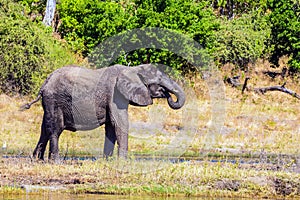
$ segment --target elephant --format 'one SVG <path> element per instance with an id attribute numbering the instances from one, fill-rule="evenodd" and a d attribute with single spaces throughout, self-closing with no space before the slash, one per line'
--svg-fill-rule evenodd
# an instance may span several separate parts
<path id="1" fill-rule="evenodd" d="M 170 108 L 175 109 L 179 109 L 184 105 L 186 97 L 184 91 L 174 80 L 170 79 L 167 75 L 152 64 L 144 64 L 131 67 L 118 64 L 98 69 L 92 69 L 71 65 L 65 66 L 56 70 L 49 75 L 41 87 L 35 100 L 22 106 L 21 110 L 29 109 L 31 105 L 37 102 L 42 98 L 42 105 L 44 112 L 41 127 L 41 134 L 33 153 L 33 158 L 44 160 L 44 153 L 48 142 L 50 140 L 48 160 L 59 160 L 59 151 L 58 144 L 59 138 L 63 130 L 76 131 L 92 130 L 104 124 L 105 126 L 105 135 L 103 156 L 107 158 L 113 155 L 115 143 L 117 142 L 118 146 L 118 157 L 126 158 L 128 153 L 128 106 L 147 106 L 153 104 L 153 98 L 166 98 Z M 176 101 L 173 100 L 171 94 L 176 95 Z"/>

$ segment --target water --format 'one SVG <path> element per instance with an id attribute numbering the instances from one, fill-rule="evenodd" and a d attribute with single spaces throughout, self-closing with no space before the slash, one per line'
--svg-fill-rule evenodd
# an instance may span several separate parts
<path id="1" fill-rule="evenodd" d="M 298 168 L 297 172 L 299 172 L 300 156 L 298 155 L 271 154 L 266 155 L 254 154 L 249 156 L 241 155 L 208 155 L 200 157 L 201 156 L 195 157 L 182 157 L 162 156 L 140 155 L 135 155 L 133 159 L 137 161 L 160 161 L 173 163 L 190 162 L 190 161 L 197 162 L 201 162 L 206 161 L 204 162 L 219 163 L 228 163 L 244 165 L 243 164 L 251 165 L 268 164 L 273 165 L 279 167 L 284 166 L 293 162 L 298 163 L 297 168 Z M 89 156 L 74 156 L 72 157 L 62 157 L 61 160 L 68 160 L 81 161 L 88 160 L 95 161 L 103 157 Z M 14 158 L 18 159 L 19 158 L 31 158 L 28 156 L 1 155 L 3 156 L 0 156 L 4 159 Z"/>

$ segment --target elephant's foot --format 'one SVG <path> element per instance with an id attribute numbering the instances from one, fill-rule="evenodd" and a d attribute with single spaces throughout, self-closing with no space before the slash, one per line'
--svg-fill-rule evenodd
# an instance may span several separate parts
<path id="1" fill-rule="evenodd" d="M 58 153 L 49 153 L 48 160 L 48 162 L 56 164 L 61 164 L 62 163 L 62 159 L 61 161 L 60 157 Z"/>
<path id="2" fill-rule="evenodd" d="M 35 160 L 42 160 L 43 162 L 44 158 L 44 152 L 42 147 L 41 146 L 37 146 L 34 151 L 33 154 L 32 159 Z"/>
<path id="3" fill-rule="evenodd" d="M 119 148 L 118 151 L 118 157 L 123 159 L 127 159 L 128 151 L 127 149 L 123 149 Z"/>

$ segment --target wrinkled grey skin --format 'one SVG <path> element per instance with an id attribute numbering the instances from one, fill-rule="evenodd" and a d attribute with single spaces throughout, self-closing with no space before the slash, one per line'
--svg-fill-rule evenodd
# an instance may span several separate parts
<path id="1" fill-rule="evenodd" d="M 112 156 L 116 141 L 118 145 L 118 155 L 126 158 L 128 150 L 128 105 L 143 106 L 147 106 L 153 103 L 152 98 L 167 98 L 169 106 L 173 109 L 179 109 L 184 105 L 185 99 L 185 94 L 179 85 L 151 64 L 145 64 L 134 67 L 130 67 L 119 65 L 94 70 L 73 66 L 67 66 L 54 71 L 45 81 L 40 90 L 38 97 L 30 103 L 23 106 L 23 109 L 29 109 L 32 104 L 36 102 L 42 97 L 42 104 L 44 111 L 43 121 L 41 127 L 41 135 L 33 154 L 34 158 L 44 159 L 44 153 L 47 144 L 50 140 L 49 159 L 58 160 L 59 156 L 58 142 L 59 137 L 63 130 L 77 131 L 78 130 L 91 130 L 105 124 L 105 134 L 104 157 Z M 173 101 L 170 93 L 174 94 L 178 99 Z"/>

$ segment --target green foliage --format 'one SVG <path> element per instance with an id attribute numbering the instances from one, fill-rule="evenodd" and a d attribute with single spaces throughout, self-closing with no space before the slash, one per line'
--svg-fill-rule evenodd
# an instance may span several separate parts
<path id="1" fill-rule="evenodd" d="M 211 5 L 212 5 L 217 12 L 218 15 L 222 17 L 225 16 L 229 19 L 232 19 L 238 16 L 240 16 L 244 14 L 248 14 L 254 11 L 255 10 L 256 12 L 263 13 L 266 11 L 267 7 L 267 0 L 210 0 Z"/>
<path id="2" fill-rule="evenodd" d="M 106 2 L 90 0 L 62 0 L 61 4 L 57 5 L 59 10 L 62 22 L 60 29 L 61 34 L 71 45 L 73 49 L 78 52 L 82 52 L 85 56 L 93 48 L 98 44 L 109 37 L 114 35 L 126 29 L 127 20 L 130 16 L 124 12 L 125 11 L 121 5 L 115 2 Z"/>
<path id="3" fill-rule="evenodd" d="M 271 11 L 269 18 L 271 25 L 272 34 L 271 35 L 272 53 L 271 60 L 276 66 L 280 57 L 284 55 L 289 55 L 291 58 L 289 62 L 291 66 L 291 70 L 300 71 L 300 16 L 300 6 L 299 1 L 293 0 L 269 0 L 268 5 Z"/>
<path id="4" fill-rule="evenodd" d="M 0 15 L 1 19 L 0 24 L 0 51 L 1 49 L 0 60 L 1 69 L 0 72 L 0 90 L 7 93 L 16 93 L 26 94 L 37 91 L 45 78 L 50 72 L 64 64 L 69 63 L 73 61 L 71 54 L 67 53 L 66 49 L 64 48 L 53 39 L 50 31 L 46 29 L 40 24 L 36 24 L 30 21 L 23 13 L 24 7 L 17 4 L 9 0 L 0 0 Z"/>
<path id="5" fill-rule="evenodd" d="M 1 88 L 5 90 L 20 91 L 30 91 L 32 83 L 27 83 L 27 79 L 31 79 L 32 72 L 36 71 L 41 66 L 44 61 L 42 55 L 44 54 L 45 48 L 41 44 L 39 37 L 34 29 L 28 21 L 16 20 L 11 20 L 6 18 L 2 18 L 2 22 L 0 25 L 0 41 L 1 39 L 0 48 L 3 53 L 0 60 L 2 68 L 0 73 L 1 81 Z"/>
<path id="6" fill-rule="evenodd" d="M 141 48 L 127 51 L 118 47 L 105 51 L 115 53 L 119 56 L 109 64 L 118 63 L 126 65 L 137 65 L 143 63 L 158 63 L 169 66 L 177 72 L 189 72 L 194 70 L 191 61 L 193 61 L 193 46 L 188 42 L 179 42 L 178 38 L 172 38 L 174 33 L 185 35 L 194 40 L 201 45 L 201 51 L 197 52 L 204 56 L 208 52 L 217 63 L 222 64 L 229 62 L 243 68 L 250 62 L 254 62 L 259 58 L 269 58 L 276 66 L 280 57 L 285 55 L 289 56 L 290 71 L 300 71 L 300 24 L 299 20 L 300 6 L 298 0 L 207 0 L 203 1 L 185 0 L 112 0 L 104 1 L 82 0 L 61 0 L 57 6 L 57 13 L 60 18 L 59 34 L 70 46 L 74 52 L 87 56 L 100 44 L 113 36 L 140 28 L 156 27 L 170 29 L 173 33 L 162 35 L 150 33 L 146 34 L 143 39 L 125 36 L 122 43 L 137 46 L 141 44 Z M 75 59 L 67 50 L 66 44 L 53 39 L 50 29 L 46 29 L 41 23 L 47 0 L 0 0 L 0 52 L 0 89 L 10 93 L 18 92 L 24 94 L 36 92 L 48 74 L 57 68 L 69 63 L 74 63 Z M 150 40 L 149 44 L 144 44 L 142 40 Z M 169 51 L 176 48 L 177 52 Z M 158 43 L 161 48 L 156 48 Z"/>
<path id="7" fill-rule="evenodd" d="M 42 21 L 42 17 L 44 13 L 46 6 L 46 4 L 47 0 L 14 0 L 14 1 L 19 3 L 19 4 L 23 5 L 24 14 L 28 15 L 31 19 L 32 20 L 37 22 Z"/>
<path id="8" fill-rule="evenodd" d="M 153 27 L 151 28 L 146 28 L 136 29 L 119 34 L 102 43 L 93 51 L 89 57 L 89 62 L 98 67 L 108 66 L 113 63 L 118 63 L 136 65 L 142 63 L 157 63 L 169 66 L 178 72 L 184 70 L 191 70 L 191 68 L 185 68 L 184 65 L 188 65 L 187 60 L 193 63 L 197 63 L 204 67 L 205 59 L 205 52 L 201 52 L 201 46 L 192 39 L 175 31 Z"/>
<path id="9" fill-rule="evenodd" d="M 178 31 L 178 32 L 186 34 L 197 41 L 204 47 L 208 45 L 210 37 L 213 35 L 214 30 L 218 29 L 219 25 L 213 12 L 209 7 L 205 1 L 196 2 L 191 0 L 186 1 L 182 0 L 174 0 L 162 1 L 164 0 L 157 1 L 149 0 L 147 1 L 135 1 L 136 7 L 136 19 L 135 24 L 137 24 L 136 28 L 147 27 L 160 27 Z"/>
<path id="10" fill-rule="evenodd" d="M 72 46 L 75 51 L 88 55 L 97 45 L 106 39 L 119 33 L 138 28 L 153 27 L 166 28 L 186 35 L 198 42 L 205 48 L 212 44 L 212 38 L 214 34 L 214 30 L 218 29 L 219 25 L 213 12 L 205 2 L 197 2 L 190 0 L 186 1 L 182 0 L 150 0 L 142 1 L 136 0 L 123 2 L 111 1 L 101 2 L 89 0 L 63 0 L 58 8 L 61 16 L 62 24 L 60 28 L 62 35 Z M 190 66 L 184 58 L 180 57 L 172 52 L 162 49 L 157 49 L 154 47 L 144 48 L 130 52 L 118 58 L 117 63 L 134 65 L 142 63 L 159 63 L 170 66 L 174 69 L 188 71 L 190 70 Z M 170 38 L 165 36 L 157 38 L 161 44 L 170 42 Z M 186 48 L 186 46 L 176 48 Z"/>
<path id="11" fill-rule="evenodd" d="M 222 20 L 225 17 L 231 20 L 223 24 L 226 26 L 222 26 L 222 30 L 218 34 L 217 40 L 222 44 L 216 45 L 216 60 L 223 62 L 227 60 L 229 62 L 238 63 L 241 67 L 245 61 L 247 62 L 251 60 L 255 61 L 258 57 L 262 56 L 266 58 L 270 57 L 270 61 L 277 65 L 280 57 L 287 55 L 291 58 L 289 62 L 290 67 L 290 71 L 300 71 L 300 54 L 299 56 L 300 44 L 300 24 L 299 20 L 300 8 L 299 0 L 239 0 L 235 1 L 231 0 L 210 0 L 210 1 L 216 12 Z"/>
<path id="12" fill-rule="evenodd" d="M 157 1 L 134 1 L 137 7 L 136 12 L 136 19 L 135 24 L 137 24 L 137 28 L 146 27 L 157 27 L 166 28 L 187 36 L 193 39 L 197 42 L 204 48 L 209 47 L 211 44 L 214 33 L 214 30 L 218 29 L 219 25 L 212 11 L 208 6 L 206 2 L 200 2 L 179 0 Z M 142 55 L 145 55 L 144 60 L 139 60 L 140 63 L 144 63 L 155 62 L 170 66 L 174 70 L 186 72 L 194 71 L 191 64 L 189 64 L 187 60 L 180 57 L 173 52 L 161 50 L 153 50 L 142 50 L 144 51 Z M 184 44 L 179 44 L 180 46 L 174 48 L 182 48 L 182 50 L 187 52 L 191 50 L 190 47 Z M 165 43 L 171 42 L 169 36 L 167 35 L 160 42 Z M 134 63 L 137 59 L 130 59 L 130 53 L 127 60 Z M 136 57 L 142 57 L 137 55 L 142 53 L 136 53 Z M 175 45 L 179 43 L 174 42 Z M 168 50 L 173 48 L 169 47 Z M 172 46 L 172 44 L 168 45 Z"/>
<path id="13" fill-rule="evenodd" d="M 228 62 L 236 64 L 240 67 L 244 68 L 250 62 L 255 62 L 259 58 L 264 56 L 268 50 L 268 48 L 266 45 L 267 40 L 270 36 L 270 29 L 266 19 L 256 13 L 248 13 L 250 14 L 245 14 L 238 18 L 231 20 L 222 20 L 222 25 L 220 31 L 217 32 L 216 37 L 215 43 L 213 51 L 214 57 L 217 61 L 224 64 Z"/>

